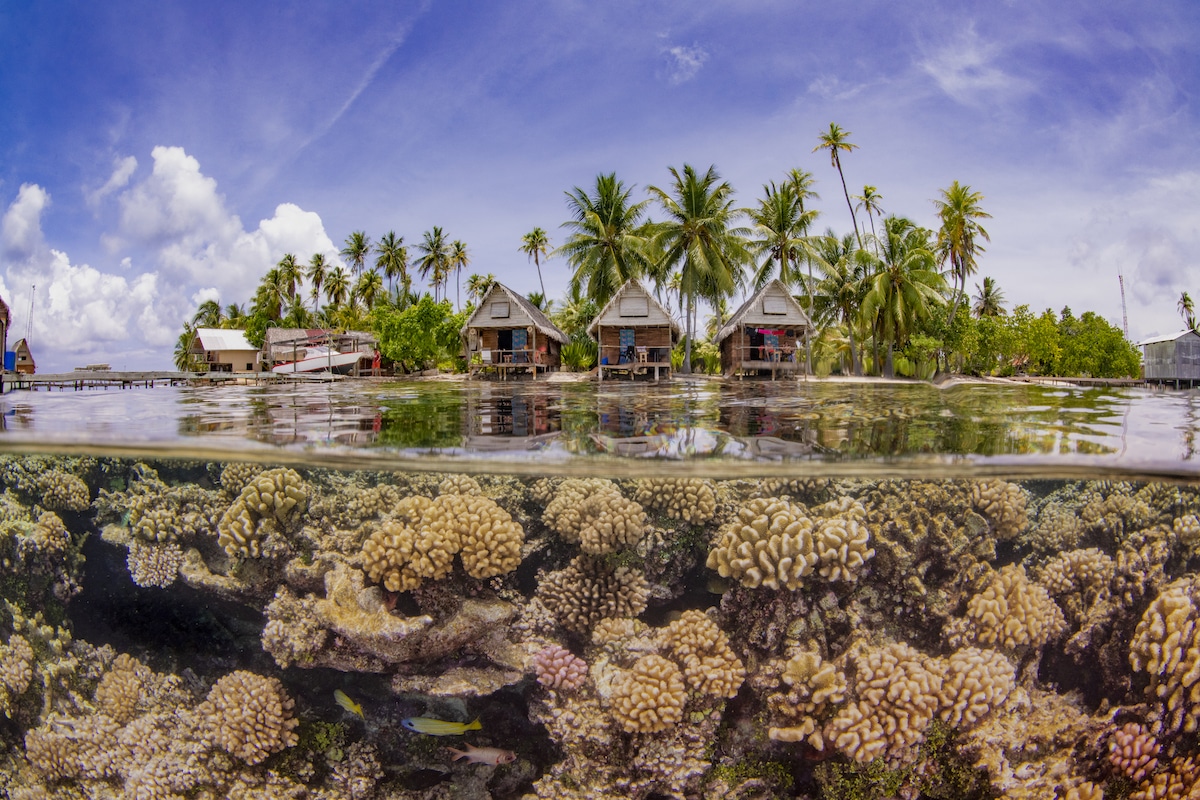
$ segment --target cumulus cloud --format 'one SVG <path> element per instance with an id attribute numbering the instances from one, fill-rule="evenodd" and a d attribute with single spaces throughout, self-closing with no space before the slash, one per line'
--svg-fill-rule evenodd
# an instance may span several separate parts
<path id="1" fill-rule="evenodd" d="M 116 161 L 113 172 L 105 184 L 98 189 L 86 193 L 86 198 L 89 205 L 96 206 L 106 197 L 116 191 L 125 187 L 128 183 L 137 166 L 137 160 L 133 155 Z"/>
<path id="2" fill-rule="evenodd" d="M 35 184 L 23 184 L 20 188 L 17 197 L 9 207 L 0 222 L 0 251 L 7 257 L 18 260 L 29 257 L 43 246 L 43 237 L 40 225 L 41 214 L 50 201 L 50 196 L 45 190 Z"/>
<path id="3" fill-rule="evenodd" d="M 244 302 L 252 293 L 262 275 L 286 253 L 292 253 L 305 262 L 314 253 L 324 253 L 338 264 L 337 252 L 318 215 L 287 202 L 277 206 L 272 217 L 259 222 L 257 229 L 246 231 L 239 217 L 229 211 L 214 179 L 203 174 L 198 161 L 179 147 L 157 147 L 152 152 L 154 166 L 151 175 L 118 195 L 121 211 L 119 233 L 108 242 L 114 250 L 137 246 L 150 249 L 165 278 L 197 289 L 205 286 L 216 290 L 223 302 Z"/>
<path id="4" fill-rule="evenodd" d="M 109 356 L 124 349 L 123 343 L 133 338 L 154 346 L 168 345 L 173 339 L 174 315 L 180 310 L 161 298 L 156 273 L 143 274 L 129 280 L 122 276 L 103 272 L 87 264 L 73 264 L 66 253 L 46 246 L 40 218 L 50 201 L 50 195 L 38 185 L 26 184 L 5 212 L 0 231 L 0 244 L 6 254 L 4 275 L 0 278 L 0 292 L 11 306 L 16 336 L 27 333 L 39 363 L 53 369 L 66 369 L 73 358 L 87 359 L 94 354 Z M 33 309 L 32 325 L 28 316 Z"/>
<path id="5" fill-rule="evenodd" d="M 709 57 L 708 52 L 698 45 L 688 46 L 675 45 L 664 49 L 664 54 L 667 64 L 667 80 L 672 85 L 679 85 L 692 79 L 697 74 Z"/>

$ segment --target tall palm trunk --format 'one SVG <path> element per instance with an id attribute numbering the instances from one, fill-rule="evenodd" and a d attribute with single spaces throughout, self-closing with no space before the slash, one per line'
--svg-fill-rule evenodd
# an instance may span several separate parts
<path id="1" fill-rule="evenodd" d="M 848 208 L 851 214 L 852 222 L 859 248 L 863 247 L 859 230 L 857 227 L 856 218 L 849 194 L 840 162 L 840 158 L 836 157 L 836 151 L 834 151 L 834 159 L 841 181 Z"/>

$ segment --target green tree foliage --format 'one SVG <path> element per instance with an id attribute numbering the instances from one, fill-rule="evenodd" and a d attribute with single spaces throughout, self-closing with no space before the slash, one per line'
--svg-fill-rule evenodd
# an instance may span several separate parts
<path id="1" fill-rule="evenodd" d="M 378 337 L 382 354 L 393 362 L 401 364 L 408 371 L 414 371 L 461 359 L 461 342 L 459 334 L 465 322 L 465 313 L 455 314 L 449 301 L 436 302 L 427 294 L 415 304 L 401 311 L 379 305 L 370 313 L 369 322 L 372 330 Z"/>
<path id="2" fill-rule="evenodd" d="M 631 191 L 612 173 L 597 176 L 594 194 L 578 187 L 567 193 L 568 206 L 572 219 L 561 225 L 571 232 L 565 242 L 553 252 L 563 254 L 574 271 L 570 283 L 571 291 L 578 289 L 599 306 L 603 306 L 627 280 L 651 272 L 652 264 L 647 255 L 647 231 L 640 226 L 649 201 L 630 203 Z"/>
<path id="3" fill-rule="evenodd" d="M 1061 349 L 1056 366 L 1057 374 L 1064 375 L 1114 378 L 1138 376 L 1140 357 L 1133 345 L 1126 340 L 1121 330 L 1090 310 L 1077 319 L 1070 315 L 1068 310 L 1059 321 L 1059 338 Z"/>

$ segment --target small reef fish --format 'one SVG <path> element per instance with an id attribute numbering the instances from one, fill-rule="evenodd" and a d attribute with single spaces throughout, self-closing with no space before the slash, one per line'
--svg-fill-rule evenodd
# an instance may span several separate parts
<path id="1" fill-rule="evenodd" d="M 456 761 L 463 758 L 467 759 L 467 763 L 476 763 L 492 765 L 506 764 L 515 761 L 516 755 L 513 751 L 490 747 L 477 748 L 469 744 L 465 744 L 465 750 L 460 750 L 450 747 L 445 748 L 453 753 L 452 760 Z"/>
<path id="2" fill-rule="evenodd" d="M 420 717 L 404 718 L 401 723 L 405 728 L 419 733 L 436 736 L 442 736 L 461 735 L 467 731 L 483 729 L 478 719 L 468 723 L 450 722 L 432 718 Z"/>
<path id="3" fill-rule="evenodd" d="M 339 706 L 365 720 L 361 704 L 354 701 L 350 697 L 340 690 L 335 690 L 334 695 L 334 699 Z"/>

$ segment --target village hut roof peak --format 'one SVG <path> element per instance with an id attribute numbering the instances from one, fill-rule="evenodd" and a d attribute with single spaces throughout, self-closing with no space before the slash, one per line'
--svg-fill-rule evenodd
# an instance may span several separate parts
<path id="1" fill-rule="evenodd" d="M 613 307 L 628 293 L 635 292 L 642 294 L 659 310 L 666 319 L 676 336 L 683 337 L 682 328 L 666 309 L 652 294 L 648 292 L 636 278 L 631 278 L 622 285 L 595 317 L 587 329 L 589 334 L 594 337 L 601 322 Z M 604 323 L 608 325 L 613 323 Z"/>
<path id="2" fill-rule="evenodd" d="M 754 293 L 736 310 L 719 330 L 716 336 L 716 341 L 720 342 L 736 331 L 738 327 L 754 307 L 756 303 L 773 289 L 777 289 L 800 317 L 805 328 L 811 328 L 811 321 L 803 309 L 780 280 L 776 278 L 766 284 Z"/>
<path id="3" fill-rule="evenodd" d="M 550 321 L 546 315 L 525 297 L 497 281 L 495 281 L 481 300 L 479 306 L 466 321 L 460 332 L 460 338 L 467 338 L 470 327 L 483 327 L 473 322 L 488 304 L 489 300 L 495 292 L 502 292 L 525 313 L 539 332 L 564 344 L 570 341 L 569 337 Z"/>
<path id="4" fill-rule="evenodd" d="M 198 328 L 195 332 L 196 341 L 200 343 L 202 349 L 212 351 L 239 351 L 258 350 L 246 339 L 246 331 L 239 329 L 207 328 Z"/>
<path id="5" fill-rule="evenodd" d="M 1188 334 L 1195 334 L 1197 333 L 1189 328 L 1185 328 L 1173 333 L 1160 335 L 1146 339 L 1136 343 L 1136 346 L 1141 346 L 1171 341 L 1174 341 Z"/>

